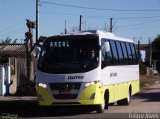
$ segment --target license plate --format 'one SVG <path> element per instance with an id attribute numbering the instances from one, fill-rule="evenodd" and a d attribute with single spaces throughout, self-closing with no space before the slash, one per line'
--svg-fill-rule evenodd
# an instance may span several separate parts
<path id="1" fill-rule="evenodd" d="M 68 94 L 72 91 L 68 90 L 59 90 L 59 94 L 65 94 L 63 95 Z"/>

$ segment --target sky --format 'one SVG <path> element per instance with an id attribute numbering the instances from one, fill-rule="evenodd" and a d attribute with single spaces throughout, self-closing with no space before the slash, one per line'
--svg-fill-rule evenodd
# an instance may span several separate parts
<path id="1" fill-rule="evenodd" d="M 98 29 L 105 30 L 109 31 L 109 26 L 110 18 L 113 18 L 113 33 L 117 36 L 134 39 L 134 41 L 137 43 L 139 39 L 141 43 L 148 43 L 149 38 L 152 41 L 160 32 L 160 0 L 39 0 L 39 36 L 50 36 L 59 34 L 64 33 L 65 21 L 66 20 L 67 31 L 70 32 L 78 30 L 79 24 L 80 15 L 82 15 L 82 30 L 93 30 Z M 18 39 L 18 43 L 23 43 L 25 38 L 25 34 L 28 30 L 26 24 L 26 19 L 29 19 L 35 22 L 36 18 L 36 12 L 35 8 L 36 4 L 36 0 L 0 0 L 0 40 L 8 37 L 12 39 Z M 34 31 L 34 40 L 35 38 L 35 29 Z"/>

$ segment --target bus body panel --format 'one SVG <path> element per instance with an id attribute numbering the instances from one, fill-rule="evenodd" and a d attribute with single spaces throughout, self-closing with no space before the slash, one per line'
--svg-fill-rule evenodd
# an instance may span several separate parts
<path id="1" fill-rule="evenodd" d="M 100 67 L 97 68 L 91 71 L 84 73 L 79 73 L 63 74 L 56 74 L 46 73 L 38 70 L 36 71 L 37 77 L 37 82 L 46 83 L 50 83 L 65 82 L 89 82 L 99 80 L 100 72 Z"/>
<path id="2" fill-rule="evenodd" d="M 76 105 L 79 104 L 83 105 L 94 104 L 99 104 L 102 102 L 103 98 L 101 98 L 103 95 L 102 89 L 101 87 L 100 74 L 98 74 L 99 72 L 99 68 L 96 68 L 95 70 L 88 72 L 84 73 L 70 74 L 51 74 L 42 72 L 38 70 L 37 71 L 37 91 L 39 99 L 39 104 L 42 105 L 63 105 L 68 105 L 67 101 L 68 102 L 70 102 L 69 105 L 73 103 L 74 106 L 76 101 Z M 77 98 L 73 99 L 55 99 L 53 95 L 56 94 L 58 95 L 60 92 L 60 90 L 57 90 L 51 89 L 51 84 L 57 84 L 55 83 L 61 84 L 76 83 L 80 83 L 81 85 L 80 89 L 75 91 L 74 92 L 71 88 L 71 92 L 68 93 L 78 93 Z M 80 76 L 80 79 L 78 79 L 77 80 L 78 76 Z M 86 86 L 86 84 L 89 84 L 89 86 Z M 82 77 L 83 75 L 83 79 L 81 79 Z M 71 77 L 73 78 L 70 79 L 70 76 Z M 47 86 L 43 86 L 43 85 L 45 85 Z M 74 77 L 76 78 L 75 80 Z M 88 83 L 93 83 L 91 84 Z M 40 83 L 41 85 L 39 85 Z M 68 78 L 69 77 L 69 80 Z M 92 98 L 94 99 L 91 99 Z"/>
<path id="3" fill-rule="evenodd" d="M 138 65 L 127 66 L 123 65 L 125 66 L 109 66 L 105 68 L 101 71 L 101 75 L 102 85 L 104 86 L 104 90 L 109 90 L 110 94 L 109 99 L 110 97 L 109 102 L 114 102 L 116 101 L 124 98 L 127 97 L 128 93 L 129 86 L 131 85 L 132 87 L 132 94 L 139 92 L 139 69 Z M 131 72 L 133 73 L 130 73 Z"/>

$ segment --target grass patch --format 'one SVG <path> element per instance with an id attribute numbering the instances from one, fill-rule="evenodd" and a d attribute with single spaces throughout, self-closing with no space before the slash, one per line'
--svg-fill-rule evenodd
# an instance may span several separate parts
<path id="1" fill-rule="evenodd" d="M 140 88 L 146 87 L 145 86 L 146 83 L 145 82 L 140 82 Z"/>
<path id="2" fill-rule="evenodd" d="M 148 86 L 151 85 L 155 84 L 155 82 L 160 81 L 160 76 L 159 75 L 151 76 L 141 75 L 140 78 L 140 88 L 143 88 Z"/>

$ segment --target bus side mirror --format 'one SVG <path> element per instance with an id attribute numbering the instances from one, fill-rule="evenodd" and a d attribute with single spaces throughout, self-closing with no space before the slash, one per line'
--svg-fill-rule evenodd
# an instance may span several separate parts
<path id="1" fill-rule="evenodd" d="M 110 50 L 110 46 L 109 42 L 105 42 L 104 47 L 105 52 L 109 52 Z"/>

